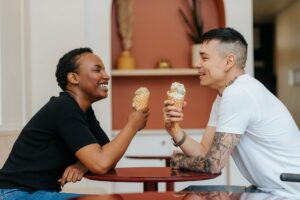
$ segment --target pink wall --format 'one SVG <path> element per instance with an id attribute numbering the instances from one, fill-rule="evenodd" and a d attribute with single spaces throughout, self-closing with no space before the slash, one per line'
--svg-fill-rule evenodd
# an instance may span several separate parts
<path id="1" fill-rule="evenodd" d="M 177 81 L 183 83 L 187 89 L 186 100 L 188 104 L 184 111 L 185 117 L 182 127 L 187 128 L 198 128 L 205 127 L 207 122 L 211 106 L 212 103 L 216 95 L 214 91 L 210 90 L 199 85 L 199 80 L 197 76 L 167 77 L 160 77 L 151 76 L 147 77 L 123 77 L 113 78 L 112 85 L 113 83 L 113 91 L 112 95 L 113 101 L 113 129 L 121 129 L 126 123 L 128 113 L 130 112 L 134 92 L 138 87 L 143 86 L 147 87 L 151 93 L 149 105 L 150 111 L 150 116 L 146 129 L 163 129 L 163 116 L 162 112 L 163 106 L 163 102 L 167 97 L 166 92 L 169 88 L 172 82 Z"/>
<path id="2" fill-rule="evenodd" d="M 131 50 L 136 62 L 136 68 L 155 68 L 156 62 L 162 58 L 170 60 L 172 64 L 173 68 L 189 68 L 191 65 L 190 51 L 192 43 L 186 33 L 186 27 L 178 12 L 178 7 L 184 7 L 183 0 L 134 0 L 134 17 L 133 46 Z M 126 121 L 131 104 L 131 100 L 134 92 L 139 86 L 145 86 L 149 88 L 151 92 L 151 98 L 150 103 L 151 115 L 146 129 L 158 129 L 163 128 L 162 113 L 163 100 L 166 99 L 166 92 L 172 82 L 176 81 L 184 83 L 187 88 L 187 96 L 188 106 L 185 111 L 185 120 L 183 124 L 183 128 L 202 128 L 206 126 L 207 121 L 209 114 L 211 105 L 215 97 L 215 92 L 199 86 L 199 81 L 197 76 L 169 76 L 155 77 L 152 76 L 148 77 L 112 77 L 113 129 L 119 129 L 123 127 Z M 214 28 L 224 26 L 224 17 L 223 4 L 222 0 L 202 0 L 202 10 L 204 22 L 204 31 Z M 115 8 L 113 6 L 112 27 L 112 62 L 115 67 L 116 60 L 121 51 L 121 43 L 117 32 L 115 12 Z"/>
<path id="3" fill-rule="evenodd" d="M 190 39 L 187 35 L 187 30 L 183 21 L 178 12 L 178 8 L 185 8 L 182 2 L 183 0 L 133 0 L 134 4 L 134 15 L 132 48 L 131 50 L 136 62 L 136 68 L 154 68 L 157 61 L 163 58 L 170 60 L 174 68 L 180 67 L 179 68 L 191 66 L 190 57 L 191 45 L 192 43 Z M 221 2 L 214 0 L 202 0 L 202 11 L 204 22 L 204 31 L 224 25 L 219 22 L 223 19 L 218 14 L 218 7 L 216 2 Z M 117 26 L 114 7 L 113 6 L 112 23 L 112 61 L 114 68 L 117 58 L 121 52 L 121 43 L 117 31 Z"/>

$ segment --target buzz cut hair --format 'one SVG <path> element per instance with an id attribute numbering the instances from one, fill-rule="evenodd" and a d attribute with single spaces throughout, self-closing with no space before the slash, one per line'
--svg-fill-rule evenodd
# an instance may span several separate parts
<path id="1" fill-rule="evenodd" d="M 236 64 L 238 67 L 245 68 L 247 57 L 247 47 L 248 45 L 245 39 L 242 34 L 235 30 L 235 29 L 227 27 L 228 28 L 221 28 L 213 29 L 209 31 L 204 33 L 201 37 L 200 42 L 200 44 L 205 43 L 206 43 L 212 40 L 216 40 L 220 42 L 219 46 L 218 46 L 221 53 L 225 55 L 229 55 L 227 54 L 232 53 L 236 56 Z"/>

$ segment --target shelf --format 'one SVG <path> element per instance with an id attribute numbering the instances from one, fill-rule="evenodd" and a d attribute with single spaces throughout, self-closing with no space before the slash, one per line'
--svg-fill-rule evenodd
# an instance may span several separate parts
<path id="1" fill-rule="evenodd" d="M 174 68 L 170 69 L 144 69 L 126 70 L 112 70 L 111 75 L 114 77 L 119 77 L 138 76 L 194 76 L 198 75 L 198 70 L 193 68 Z"/>

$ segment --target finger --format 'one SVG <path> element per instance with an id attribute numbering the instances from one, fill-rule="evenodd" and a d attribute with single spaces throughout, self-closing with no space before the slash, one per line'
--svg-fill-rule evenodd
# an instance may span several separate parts
<path id="1" fill-rule="evenodd" d="M 73 173 L 71 181 L 74 183 L 78 181 L 79 172 L 78 171 Z"/>
<path id="2" fill-rule="evenodd" d="M 184 100 L 183 107 L 184 109 L 187 105 L 187 102 L 185 101 Z"/>
<path id="3" fill-rule="evenodd" d="M 77 177 L 77 181 L 81 181 L 84 175 L 84 173 L 79 173 Z"/>
<path id="4" fill-rule="evenodd" d="M 175 123 L 183 121 L 183 118 L 179 117 L 167 117 L 164 119 L 165 123 Z"/>
<path id="5" fill-rule="evenodd" d="M 151 113 L 146 113 L 144 114 L 145 118 L 148 118 L 150 114 Z"/>
<path id="6" fill-rule="evenodd" d="M 148 113 L 149 112 L 149 108 L 147 107 L 143 109 L 143 113 Z"/>
<path id="7" fill-rule="evenodd" d="M 174 100 L 165 100 L 164 103 L 165 106 L 172 105 L 174 105 L 175 101 L 174 103 Z"/>
<path id="8" fill-rule="evenodd" d="M 172 111 L 172 112 L 165 113 L 163 117 L 165 118 L 163 119 L 172 118 L 179 118 L 183 119 L 184 116 L 183 113 L 176 112 Z"/>
<path id="9" fill-rule="evenodd" d="M 130 110 L 135 111 L 137 111 L 136 107 L 134 106 L 136 105 L 132 105 L 132 109 Z"/>
<path id="10" fill-rule="evenodd" d="M 170 111 L 177 111 L 181 112 L 183 110 L 180 108 L 178 108 L 174 106 L 170 105 L 170 106 L 165 107 L 165 111 L 167 112 Z"/>
<path id="11" fill-rule="evenodd" d="M 167 116 L 172 117 L 183 117 L 184 114 L 180 112 L 172 111 L 171 111 L 167 113 Z"/>
<path id="12" fill-rule="evenodd" d="M 62 178 L 60 180 L 61 186 L 64 186 L 65 185 L 67 176 L 68 176 L 69 168 L 66 168 L 66 169 L 63 174 Z"/>
<path id="13" fill-rule="evenodd" d="M 66 177 L 67 182 L 71 182 L 73 178 L 74 173 L 76 173 L 76 171 L 72 169 L 72 170 L 69 171 L 67 178 Z"/>
<path id="14" fill-rule="evenodd" d="M 183 121 L 183 118 L 170 118 L 170 122 L 176 123 L 174 122 L 179 122 Z"/>

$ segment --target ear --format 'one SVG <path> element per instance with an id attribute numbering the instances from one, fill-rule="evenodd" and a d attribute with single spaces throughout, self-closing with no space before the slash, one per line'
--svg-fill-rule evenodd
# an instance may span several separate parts
<path id="1" fill-rule="evenodd" d="M 68 82 L 70 82 L 72 84 L 77 85 L 79 83 L 79 79 L 78 74 L 73 72 L 69 72 L 67 75 Z"/>
<path id="2" fill-rule="evenodd" d="M 235 67 L 236 59 L 236 58 L 234 54 L 233 53 L 229 53 L 226 58 L 226 62 L 225 71 L 228 72 L 234 65 Z"/>

